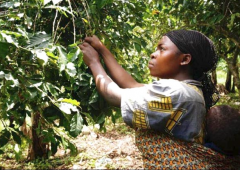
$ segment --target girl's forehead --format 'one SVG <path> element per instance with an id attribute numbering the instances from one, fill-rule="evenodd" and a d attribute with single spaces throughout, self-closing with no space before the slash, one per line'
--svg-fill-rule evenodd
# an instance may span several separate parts
<path id="1" fill-rule="evenodd" d="M 166 36 L 161 36 L 163 37 L 159 40 L 158 44 L 163 44 L 172 43 L 170 39 Z"/>

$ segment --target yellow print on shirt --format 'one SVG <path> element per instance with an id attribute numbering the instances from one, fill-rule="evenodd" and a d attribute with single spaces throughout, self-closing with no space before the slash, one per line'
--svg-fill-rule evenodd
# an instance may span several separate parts
<path id="1" fill-rule="evenodd" d="M 152 101 L 148 103 L 148 106 L 149 110 L 163 113 L 170 114 L 170 118 L 167 123 L 166 126 L 166 132 L 172 134 L 171 132 L 176 125 L 180 125 L 180 123 L 179 121 L 184 112 L 184 110 L 183 109 L 175 110 L 173 109 L 172 102 L 170 97 L 160 97 L 160 100 L 158 101 Z"/>
<path id="2" fill-rule="evenodd" d="M 133 125 L 136 129 L 136 127 L 143 129 L 149 129 L 149 125 L 147 119 L 146 113 L 144 111 L 140 110 L 135 110 L 133 114 Z"/>
<path id="3" fill-rule="evenodd" d="M 167 113 L 171 113 L 172 111 L 172 102 L 170 97 L 160 97 L 160 101 L 152 101 L 148 103 L 148 106 L 149 110 L 154 111 Z"/>
<path id="4" fill-rule="evenodd" d="M 173 129 L 176 125 L 181 125 L 181 123 L 179 121 L 185 111 L 182 109 L 178 109 L 180 110 L 176 110 L 171 113 L 171 116 L 166 125 L 166 127 L 165 131 L 169 133 L 169 134 L 173 134 L 171 133 Z"/>

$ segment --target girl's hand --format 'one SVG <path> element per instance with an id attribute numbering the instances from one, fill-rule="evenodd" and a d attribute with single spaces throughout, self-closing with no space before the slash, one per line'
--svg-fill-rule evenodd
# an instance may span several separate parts
<path id="1" fill-rule="evenodd" d="M 83 59 L 86 65 L 90 67 L 92 64 L 96 63 L 100 63 L 99 55 L 98 53 L 89 43 L 85 42 L 83 44 L 79 45 L 79 48 L 82 50 L 83 54 Z"/>
<path id="2" fill-rule="evenodd" d="M 88 37 L 85 38 L 85 42 L 89 43 L 93 48 L 99 52 L 100 52 L 103 47 L 104 49 L 104 45 L 103 44 L 96 35 L 92 35 L 94 36 Z"/>

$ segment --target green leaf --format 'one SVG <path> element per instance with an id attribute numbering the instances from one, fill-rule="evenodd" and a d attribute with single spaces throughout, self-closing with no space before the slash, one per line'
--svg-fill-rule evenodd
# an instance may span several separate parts
<path id="1" fill-rule="evenodd" d="M 98 93 L 96 89 L 95 89 L 90 97 L 89 101 L 89 105 L 90 104 L 97 102 L 98 98 Z"/>
<path id="2" fill-rule="evenodd" d="M 97 6 L 101 9 L 108 4 L 112 3 L 114 1 L 112 0 L 98 0 L 97 2 Z"/>
<path id="3" fill-rule="evenodd" d="M 14 79 L 14 78 L 10 72 L 9 74 L 5 74 L 5 79 L 10 82 L 11 82 L 11 87 L 18 87 L 19 86 L 19 82 L 18 79 Z"/>
<path id="4" fill-rule="evenodd" d="M 57 96 L 60 92 L 61 94 L 61 90 L 56 86 L 50 83 L 45 83 L 44 85 L 48 91 L 49 92 L 54 96 Z"/>
<path id="5" fill-rule="evenodd" d="M 83 18 L 82 19 L 83 21 L 88 24 L 89 23 L 87 19 Z"/>
<path id="6" fill-rule="evenodd" d="M 47 9 L 55 9 L 59 11 L 61 13 L 67 17 L 68 17 L 66 13 L 66 12 L 70 14 L 71 15 L 72 15 L 74 14 L 70 11 L 69 11 L 67 7 L 54 5 L 50 5 L 45 7 Z"/>
<path id="7" fill-rule="evenodd" d="M 75 61 L 77 59 L 80 53 L 80 49 L 77 47 L 73 49 L 68 53 L 67 58 L 69 59 L 67 60 L 72 62 Z"/>
<path id="8" fill-rule="evenodd" d="M 76 106 L 80 106 L 80 102 L 76 101 L 78 100 L 70 99 L 65 99 L 67 98 L 59 100 L 62 102 L 70 103 Z"/>
<path id="9" fill-rule="evenodd" d="M 53 59 L 59 60 L 58 59 L 58 57 L 53 54 L 53 53 L 48 51 L 46 54 Z"/>
<path id="10" fill-rule="evenodd" d="M 0 42 L 0 49 L 1 53 L 0 54 L 0 58 L 5 58 L 8 53 L 9 53 L 9 49 L 12 45 L 8 43 L 2 42 Z"/>
<path id="11" fill-rule="evenodd" d="M 68 142 L 68 148 L 69 146 L 71 156 L 73 156 L 77 155 L 77 147 L 69 141 Z"/>
<path id="12" fill-rule="evenodd" d="M 42 0 L 44 5 L 45 5 L 52 1 L 53 0 Z"/>
<path id="13" fill-rule="evenodd" d="M 82 116 L 78 113 L 74 115 L 70 123 L 70 135 L 74 136 L 72 137 L 77 137 L 81 132 L 83 125 L 83 121 Z"/>
<path id="14" fill-rule="evenodd" d="M 82 67 L 81 66 L 83 62 L 83 53 L 80 53 L 78 57 L 78 67 Z"/>
<path id="15" fill-rule="evenodd" d="M 4 152 L 4 151 L 0 149 L 0 155 L 5 153 Z"/>
<path id="16" fill-rule="evenodd" d="M 12 131 L 12 135 L 14 140 L 17 144 L 21 145 L 21 138 L 20 137 L 16 132 Z"/>
<path id="17" fill-rule="evenodd" d="M 67 120 L 64 116 L 64 118 L 61 118 L 59 123 L 59 127 L 60 126 L 64 127 L 66 131 L 69 131 L 70 127 L 70 125 L 68 119 Z"/>
<path id="18" fill-rule="evenodd" d="M 48 106 L 50 107 L 46 107 L 43 111 L 42 116 L 43 114 L 44 118 L 51 122 L 54 122 L 54 120 L 64 118 L 64 117 L 61 111 L 55 106 Z"/>
<path id="19" fill-rule="evenodd" d="M 54 132 L 52 128 L 48 128 L 47 130 L 43 130 L 42 133 L 44 137 L 43 141 L 44 143 L 55 142 L 55 137 L 53 136 L 54 134 Z"/>
<path id="20" fill-rule="evenodd" d="M 137 44 L 139 43 L 134 43 L 135 48 L 138 52 L 139 54 L 141 51 L 141 45 Z"/>
<path id="21" fill-rule="evenodd" d="M 101 114 L 97 119 L 97 122 L 95 123 L 99 124 L 103 124 L 103 122 L 104 122 L 106 117 L 105 114 Z"/>
<path id="22" fill-rule="evenodd" d="M 31 37 L 29 43 L 27 44 L 30 44 L 25 47 L 27 48 L 31 48 L 33 47 L 42 45 L 46 43 L 49 43 L 50 39 L 51 41 L 51 36 L 47 34 L 44 32 L 40 32 Z"/>
<path id="23" fill-rule="evenodd" d="M 63 1 L 61 0 L 52 0 L 53 4 L 55 5 Z"/>
<path id="24" fill-rule="evenodd" d="M 32 50 L 32 52 L 36 53 L 37 58 L 41 60 L 42 62 L 43 60 L 43 65 L 46 65 L 48 61 L 49 57 L 48 59 L 48 56 L 45 51 L 39 49 L 35 51 Z"/>
<path id="25" fill-rule="evenodd" d="M 4 129 L 5 130 L 1 131 L 0 138 L 0 148 L 7 144 L 10 139 L 11 135 L 11 134 L 8 130 Z"/>
<path id="26" fill-rule="evenodd" d="M 59 55 L 58 64 L 59 62 L 60 70 L 59 68 L 60 72 L 62 71 L 66 68 L 67 60 L 67 54 L 65 52 L 62 48 L 58 46 L 57 48 Z"/>
<path id="27" fill-rule="evenodd" d="M 0 6 L 0 7 L 5 8 L 13 8 L 15 3 L 17 2 L 12 1 L 8 2 L 4 2 L 3 0 L 3 2 Z"/>
<path id="28" fill-rule="evenodd" d="M 61 102 L 58 107 L 59 107 L 60 110 L 67 114 L 71 114 L 73 110 L 73 112 L 78 112 L 78 111 L 77 107 L 69 103 Z"/>
<path id="29" fill-rule="evenodd" d="M 66 72 L 67 72 L 69 76 L 74 77 L 77 73 L 77 71 L 73 63 L 68 63 L 66 66 Z"/>
<path id="30" fill-rule="evenodd" d="M 3 42 L 9 43 L 15 45 L 17 47 L 18 47 L 18 43 L 17 39 L 14 39 L 16 38 L 10 35 L 8 35 L 2 32 L 0 32 L 1 37 L 0 35 L 0 41 Z"/>
<path id="31" fill-rule="evenodd" d="M 57 148 L 59 144 L 59 142 L 51 142 L 51 150 L 53 155 L 57 152 Z"/>

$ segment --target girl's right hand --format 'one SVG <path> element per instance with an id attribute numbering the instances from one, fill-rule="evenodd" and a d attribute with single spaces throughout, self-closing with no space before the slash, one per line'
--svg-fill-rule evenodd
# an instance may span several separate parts
<path id="1" fill-rule="evenodd" d="M 100 52 L 103 47 L 104 49 L 104 45 L 103 44 L 96 35 L 94 35 L 90 37 L 87 37 L 86 36 L 85 41 L 90 44 L 93 48 L 99 52 Z"/>

